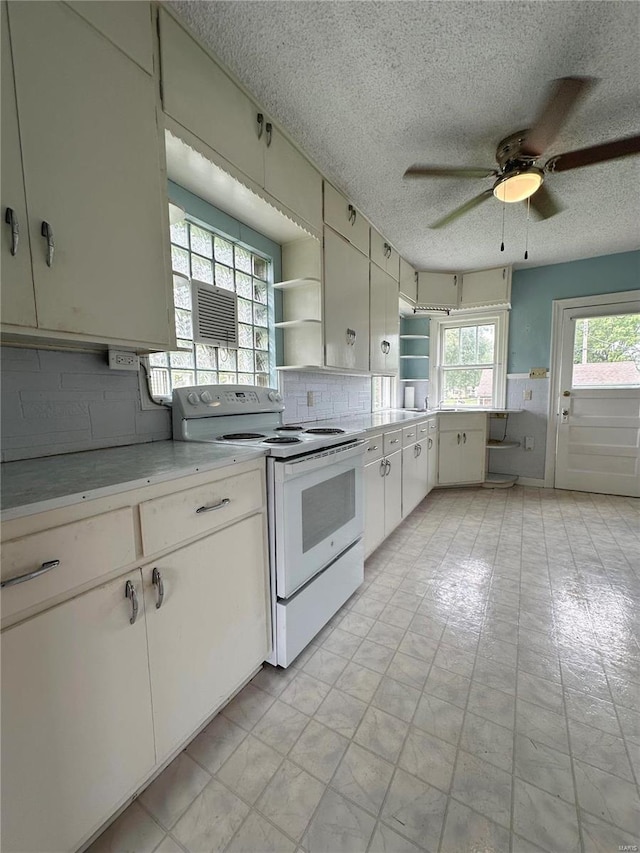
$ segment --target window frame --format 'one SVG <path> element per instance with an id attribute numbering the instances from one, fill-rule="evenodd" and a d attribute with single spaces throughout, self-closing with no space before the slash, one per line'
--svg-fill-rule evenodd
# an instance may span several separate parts
<path id="1" fill-rule="evenodd" d="M 501 309 L 490 312 L 461 312 L 443 317 L 433 317 L 431 323 L 432 351 L 435 355 L 430 364 L 430 377 L 431 399 L 438 402 L 438 409 L 443 397 L 444 357 L 444 331 L 448 329 L 491 324 L 495 324 L 494 360 L 491 366 L 493 373 L 492 404 L 486 407 L 470 406 L 460 406 L 468 409 L 485 408 L 504 408 L 506 404 L 506 392 L 509 309 Z M 489 365 L 461 365 L 459 369 L 481 369 Z"/>

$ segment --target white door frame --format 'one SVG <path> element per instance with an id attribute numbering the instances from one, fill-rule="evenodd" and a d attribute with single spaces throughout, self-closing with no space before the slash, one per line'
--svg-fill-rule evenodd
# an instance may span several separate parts
<path id="1" fill-rule="evenodd" d="M 574 309 L 586 307 L 619 304 L 623 309 L 640 299 L 640 289 L 627 291 L 556 300 L 552 302 L 551 349 L 550 358 L 550 381 L 546 445 L 544 487 L 554 488 L 555 480 L 557 430 L 557 403 L 560 391 L 560 375 L 561 347 L 563 312 L 568 309 Z"/>

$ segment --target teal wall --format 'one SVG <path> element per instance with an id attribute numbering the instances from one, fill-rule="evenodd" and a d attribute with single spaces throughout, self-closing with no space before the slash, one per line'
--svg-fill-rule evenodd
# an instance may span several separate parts
<path id="1" fill-rule="evenodd" d="M 549 367 L 552 311 L 552 300 L 636 289 L 640 287 L 640 251 L 635 251 L 528 269 L 513 270 L 512 292 L 509 328 L 509 350 L 508 373 L 528 373 L 531 367 Z"/>

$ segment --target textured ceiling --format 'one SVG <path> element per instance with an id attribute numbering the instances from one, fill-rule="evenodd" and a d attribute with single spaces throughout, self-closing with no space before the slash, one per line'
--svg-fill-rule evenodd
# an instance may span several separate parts
<path id="1" fill-rule="evenodd" d="M 420 269 L 470 269 L 506 263 L 534 266 L 634 249 L 640 247 L 640 156 L 547 176 L 548 184 L 565 208 L 548 221 L 530 221 L 528 262 L 524 262 L 526 205 L 505 205 L 505 253 L 500 252 L 503 204 L 492 198 L 448 227 L 431 231 L 428 224 L 491 185 L 490 179 L 436 179 L 408 182 L 401 175 L 413 163 L 495 166 L 495 148 L 500 138 L 528 126 L 537 114 L 550 79 L 572 75 L 595 76 L 601 81 L 571 116 L 545 157 L 640 132 L 640 5 L 636 2 L 516 2 L 430 2 L 387 2 L 244 0 L 179 0 L 169 3 L 330 179 L 349 196 L 410 262 Z"/>

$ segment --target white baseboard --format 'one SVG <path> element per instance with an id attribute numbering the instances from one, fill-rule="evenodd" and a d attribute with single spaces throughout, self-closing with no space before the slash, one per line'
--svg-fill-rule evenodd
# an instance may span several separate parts
<path id="1" fill-rule="evenodd" d="M 517 484 L 519 485 L 535 487 L 542 488 L 546 487 L 544 479 L 531 478 L 523 477 L 518 477 Z"/>

